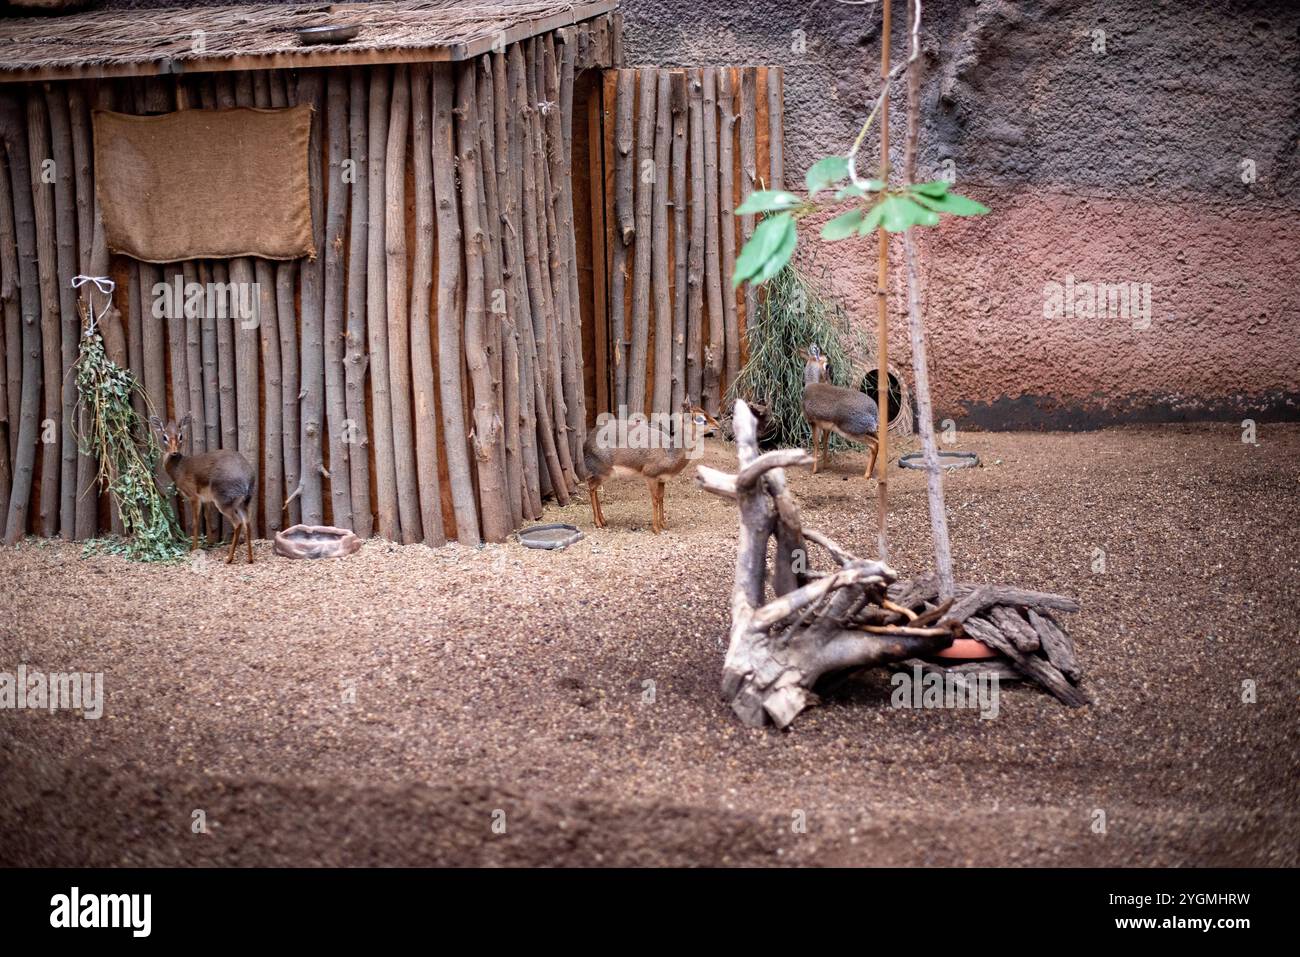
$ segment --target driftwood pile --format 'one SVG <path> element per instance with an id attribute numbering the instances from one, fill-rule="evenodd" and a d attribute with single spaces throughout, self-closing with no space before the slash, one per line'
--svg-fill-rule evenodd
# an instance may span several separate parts
<path id="1" fill-rule="evenodd" d="M 1011 668 L 1017 674 L 1042 685 L 1068 705 L 1081 705 L 1088 700 L 1076 686 L 1080 673 L 1069 638 L 1052 617 L 1057 612 L 1078 610 L 1076 602 L 1062 596 L 997 586 L 959 586 L 954 598 L 937 605 L 939 586 L 932 577 L 903 582 L 888 564 L 854 556 L 821 532 L 803 527 L 794 501 L 786 486 L 784 467 L 812 464 L 804 450 L 788 449 L 758 454 L 756 419 L 744 401 L 737 401 L 733 417 L 740 470 L 734 475 L 700 465 L 696 480 L 706 491 L 736 501 L 740 512 L 740 530 L 732 602 L 732 627 L 723 672 L 722 692 L 744 724 L 760 727 L 768 721 L 784 729 L 811 702 L 820 683 L 862 668 L 908 662 L 938 653 L 964 634 L 983 641 L 1000 654 L 996 662 L 958 667 L 962 670 Z M 809 543 L 827 552 L 837 567 L 832 571 L 815 571 L 808 560 Z M 770 575 L 773 598 L 767 601 L 769 541 L 775 538 L 775 555 Z"/>

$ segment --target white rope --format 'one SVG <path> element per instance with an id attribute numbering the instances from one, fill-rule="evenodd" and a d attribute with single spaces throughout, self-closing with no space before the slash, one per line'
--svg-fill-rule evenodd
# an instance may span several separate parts
<path id="1" fill-rule="evenodd" d="M 112 305 L 112 294 L 115 289 L 115 282 L 108 277 L 94 277 L 80 274 L 72 278 L 71 284 L 74 289 L 78 289 L 88 283 L 93 283 L 95 287 L 105 298 L 105 305 L 98 315 L 94 314 L 92 301 L 91 318 L 85 333 L 86 338 L 93 335 L 97 324 L 105 316 Z"/>

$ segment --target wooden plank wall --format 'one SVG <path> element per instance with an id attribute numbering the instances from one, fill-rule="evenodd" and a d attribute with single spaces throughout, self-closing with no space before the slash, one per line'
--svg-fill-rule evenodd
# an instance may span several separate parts
<path id="1" fill-rule="evenodd" d="M 733 210 L 755 189 L 783 188 L 782 109 L 782 69 L 775 67 L 738 67 L 610 69 L 605 72 L 597 118 L 592 105 L 591 136 L 601 135 L 601 165 L 592 164 L 589 177 L 595 228 L 600 229 L 604 268 L 596 287 L 595 329 L 588 340 L 594 351 L 594 385 L 588 403 L 597 413 L 625 407 L 628 412 L 672 412 L 686 399 L 715 414 L 746 358 L 745 327 L 757 304 L 752 288 L 732 289 L 734 260 L 754 229 L 754 217 L 736 217 Z"/>
<path id="2" fill-rule="evenodd" d="M 96 463 L 76 450 L 75 389 L 69 376 L 79 333 L 72 275 L 111 275 L 117 283 L 113 310 L 102 325 L 108 355 L 134 372 L 144 389 L 138 411 L 176 418 L 193 414 L 186 450 L 238 449 L 257 466 L 259 481 L 255 528 L 261 538 L 294 522 L 337 525 L 407 543 L 499 541 L 525 521 L 540 517 L 544 497 L 566 502 L 584 476 L 581 452 L 586 426 L 582 324 L 584 311 L 574 230 L 573 127 L 580 123 L 585 153 L 588 115 L 574 117 L 573 92 L 584 70 L 617 62 L 617 23 L 602 18 L 517 43 L 466 63 L 251 72 L 0 87 L 0 345 L 0 523 L 10 544 L 26 533 L 85 540 L 118 528 L 107 501 L 93 486 Z M 185 109 L 281 107 L 306 101 L 315 108 L 310 162 L 316 257 L 288 263 L 243 259 L 152 265 L 107 253 L 94 199 L 91 108 L 143 114 Z M 153 317 L 159 284 L 237 284 L 196 310 L 169 306 Z M 250 296 L 258 311 L 255 323 L 233 318 L 232 291 Z"/>

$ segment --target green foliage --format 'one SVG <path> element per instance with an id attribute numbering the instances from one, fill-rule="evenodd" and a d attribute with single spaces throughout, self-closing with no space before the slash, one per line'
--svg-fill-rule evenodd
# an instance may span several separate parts
<path id="1" fill-rule="evenodd" d="M 819 161 L 806 173 L 807 201 L 788 191 L 762 191 L 751 194 L 735 211 L 737 215 L 768 214 L 741 251 L 733 277 L 733 287 L 747 281 L 759 286 L 780 273 L 791 260 L 797 241 L 797 218 L 826 207 L 817 202 L 818 193 L 837 187 L 834 203 L 852 202 L 854 207 L 826 222 L 820 235 L 827 242 L 868 235 L 880 229 L 893 234 L 915 227 L 938 226 L 942 215 L 969 216 L 986 214 L 989 209 L 976 201 L 949 191 L 949 183 L 942 181 L 910 184 L 893 189 L 879 179 L 857 180 L 853 177 L 848 156 L 830 156 Z"/>
<path id="2" fill-rule="evenodd" d="M 81 347 L 75 370 L 80 407 L 85 409 L 89 423 L 88 433 L 78 437 L 82 452 L 95 456 L 99 464 L 99 487 L 108 489 L 118 509 L 125 534 L 122 540 L 96 540 L 87 543 L 87 550 L 119 554 L 136 561 L 161 562 L 178 560 L 186 554 L 185 542 L 172 511 L 154 479 L 159 453 L 150 433 L 132 406 L 132 396 L 138 385 L 134 377 L 106 357 L 100 336 L 93 334 L 81 338 Z"/>
<path id="3" fill-rule="evenodd" d="M 794 266 L 786 266 L 771 277 L 755 317 L 747 325 L 748 359 L 725 398 L 725 408 L 730 409 L 737 396 L 768 406 L 768 433 L 764 436 L 765 444 L 780 447 L 809 447 L 812 432 L 802 412 L 805 360 L 799 353 L 815 342 L 828 357 L 832 383 L 855 388 L 852 364 L 842 343 L 848 324 L 843 308 L 826 297 Z M 832 439 L 832 448 L 854 447 L 837 436 Z"/>

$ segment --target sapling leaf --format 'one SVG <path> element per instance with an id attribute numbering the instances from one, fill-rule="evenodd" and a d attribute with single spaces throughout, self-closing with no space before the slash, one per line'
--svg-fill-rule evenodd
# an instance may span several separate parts
<path id="1" fill-rule="evenodd" d="M 881 224 L 886 231 L 891 233 L 902 232 L 912 226 L 932 226 L 939 222 L 938 214 L 919 205 L 907 196 L 893 195 L 884 199 L 879 205 L 881 209 Z"/>
<path id="2" fill-rule="evenodd" d="M 734 287 L 747 280 L 759 284 L 779 272 L 792 255 L 797 237 L 794 219 L 788 212 L 764 218 L 742 250 L 736 261 L 732 282 Z"/>
<path id="3" fill-rule="evenodd" d="M 808 170 L 805 179 L 809 195 L 813 196 L 821 190 L 829 188 L 846 179 L 849 175 L 848 162 L 847 157 L 838 155 L 824 158 L 816 163 Z"/>
<path id="4" fill-rule="evenodd" d="M 760 213 L 786 211 L 796 208 L 803 204 L 803 200 L 795 194 L 781 190 L 754 191 L 734 211 L 736 215 L 743 215 Z"/>
<path id="5" fill-rule="evenodd" d="M 953 215 L 962 216 L 982 215 L 990 211 L 981 203 L 955 193 L 946 193 L 939 197 L 916 194 L 912 198 L 932 210 Z"/>
<path id="6" fill-rule="evenodd" d="M 865 216 L 865 210 L 858 208 L 842 214 L 826 222 L 821 231 L 821 237 L 826 240 L 831 241 L 841 240 L 857 233 Z"/>
<path id="7" fill-rule="evenodd" d="M 947 193 L 949 188 L 949 183 L 942 180 L 929 182 L 912 184 L 908 187 L 910 191 L 921 195 L 933 197 L 940 197 Z"/>

